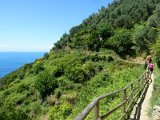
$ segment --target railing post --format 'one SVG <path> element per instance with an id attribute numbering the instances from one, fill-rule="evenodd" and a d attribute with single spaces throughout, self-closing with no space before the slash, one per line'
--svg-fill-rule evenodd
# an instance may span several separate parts
<path id="1" fill-rule="evenodd" d="M 146 71 L 143 76 L 143 82 L 146 82 Z"/>
<path id="2" fill-rule="evenodd" d="M 131 85 L 131 101 L 133 98 L 133 82 Z"/>
<path id="3" fill-rule="evenodd" d="M 122 102 L 124 102 L 126 99 L 126 89 L 123 90 Z M 122 107 L 122 114 L 126 112 L 126 108 L 125 103 Z"/>
<path id="4" fill-rule="evenodd" d="M 150 73 L 151 72 L 147 71 L 148 77 L 147 75 L 147 80 L 148 82 L 150 77 L 151 79 Z"/>
<path id="5" fill-rule="evenodd" d="M 140 90 L 141 84 L 140 82 L 142 78 L 141 78 L 139 79 L 138 80 L 138 92 Z"/>
<path id="6" fill-rule="evenodd" d="M 99 119 L 99 101 L 98 101 L 95 106 L 94 115 L 94 119 L 97 120 Z"/>
<path id="7" fill-rule="evenodd" d="M 150 75 L 149 71 L 146 71 L 145 76 L 146 76 L 146 80 L 145 83 L 148 83 L 150 76 Z"/>

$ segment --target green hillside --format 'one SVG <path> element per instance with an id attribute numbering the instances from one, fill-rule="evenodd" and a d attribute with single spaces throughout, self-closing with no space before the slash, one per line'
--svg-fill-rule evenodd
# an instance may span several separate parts
<path id="1" fill-rule="evenodd" d="M 110 51 L 100 53 L 94 52 L 87 53 L 78 51 L 62 51 L 60 50 L 56 52 L 52 51 L 43 58 L 37 60 L 31 64 L 25 65 L 17 71 L 14 72 L 3 78 L 2 81 L 3 86 L 0 92 L 0 118 L 6 120 L 10 120 L 17 119 L 15 120 L 30 119 L 39 119 L 49 114 L 49 116 L 53 119 L 61 120 L 66 119 L 72 119 L 94 98 L 99 95 L 103 93 L 109 92 L 124 86 L 132 80 L 136 79 L 142 72 L 144 70 L 140 66 L 126 61 L 119 58 L 114 52 Z"/>
<path id="2" fill-rule="evenodd" d="M 51 52 L 45 54 L 43 58 L 39 58 L 34 62 L 23 66 L 17 70 L 11 73 L 0 80 L 0 120 L 39 120 L 43 119 L 58 120 L 73 120 L 77 114 L 81 112 L 88 103 L 92 101 L 92 99 L 99 95 L 113 91 L 123 87 L 133 80 L 137 79 L 142 72 L 144 71 L 143 66 L 136 63 L 128 62 L 128 58 L 134 58 L 137 56 L 141 56 L 145 57 L 149 54 L 155 54 L 157 62 L 159 64 L 160 48 L 160 37 L 159 33 L 160 21 L 160 0 L 116 0 L 107 7 L 109 8 L 102 7 L 98 13 L 94 13 L 86 19 L 79 25 L 71 28 L 69 34 L 65 33 L 50 51 Z M 106 102 L 112 104 L 104 104 L 103 112 L 114 106 L 119 100 L 119 96 L 115 96 Z M 114 120 L 119 117 L 118 110 L 115 115 L 110 118 Z"/>

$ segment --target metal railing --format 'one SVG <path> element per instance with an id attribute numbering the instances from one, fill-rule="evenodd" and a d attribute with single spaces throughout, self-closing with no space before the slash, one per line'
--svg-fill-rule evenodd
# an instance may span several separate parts
<path id="1" fill-rule="evenodd" d="M 108 117 L 112 114 L 117 110 L 121 108 L 122 108 L 122 114 L 120 120 L 124 120 L 127 119 L 127 118 L 131 112 L 131 111 L 133 108 L 135 103 L 138 99 L 143 91 L 146 89 L 149 84 L 150 75 L 149 71 L 145 71 L 137 80 L 133 81 L 127 86 L 119 90 L 115 91 L 114 92 L 102 95 L 96 98 L 74 119 L 77 120 L 84 120 L 90 113 L 94 108 L 94 120 L 103 120 Z M 100 115 L 100 103 L 102 99 L 109 97 L 113 95 L 116 95 L 118 93 L 122 93 L 122 101 L 117 106 L 110 110 L 105 113 L 106 114 Z M 127 92 L 128 88 L 130 91 L 127 96 Z"/>

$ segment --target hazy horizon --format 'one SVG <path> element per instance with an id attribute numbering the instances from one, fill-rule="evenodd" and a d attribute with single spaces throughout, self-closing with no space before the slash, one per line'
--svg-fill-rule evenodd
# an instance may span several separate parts
<path id="1" fill-rule="evenodd" d="M 0 52 L 0 78 L 12 72 L 25 64 L 28 64 L 33 62 L 37 59 L 43 57 L 44 53 L 45 52 Z"/>

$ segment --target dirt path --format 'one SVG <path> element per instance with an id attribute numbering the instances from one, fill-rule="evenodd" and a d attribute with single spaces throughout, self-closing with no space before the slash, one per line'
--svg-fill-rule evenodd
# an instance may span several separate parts
<path id="1" fill-rule="evenodd" d="M 135 105 L 133 110 L 130 116 L 130 119 L 128 120 L 151 120 L 151 119 L 148 114 L 148 110 L 149 110 L 151 106 L 150 104 L 150 100 L 152 96 L 153 86 L 154 79 L 154 75 L 152 74 L 149 86 L 148 87 L 141 96 L 137 102 L 137 104 Z"/>
<path id="2" fill-rule="evenodd" d="M 150 104 L 150 100 L 152 96 L 153 86 L 154 76 L 153 73 L 151 77 L 152 81 L 149 86 L 147 93 L 143 102 L 142 105 L 141 111 L 140 120 L 151 120 L 151 119 L 148 114 L 148 110 L 150 109 L 151 105 Z"/>

